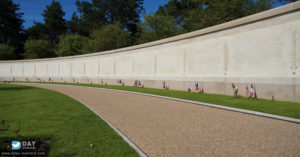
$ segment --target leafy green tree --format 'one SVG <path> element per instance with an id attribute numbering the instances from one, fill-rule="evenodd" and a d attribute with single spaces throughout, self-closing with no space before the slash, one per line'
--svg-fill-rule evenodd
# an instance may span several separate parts
<path id="1" fill-rule="evenodd" d="M 281 0 L 221 0 L 223 1 L 217 0 L 171 0 L 165 5 L 160 7 L 157 13 L 161 15 L 167 15 L 172 16 L 175 20 L 178 26 L 184 28 L 185 31 L 188 32 L 208 27 L 226 22 L 240 18 L 246 16 L 270 9 L 274 4 Z"/>
<path id="2" fill-rule="evenodd" d="M 67 25 L 65 20 L 63 17 L 65 14 L 65 12 L 63 11 L 60 3 L 54 0 L 52 0 L 52 2 L 50 5 L 46 6 L 46 9 L 42 15 L 44 17 L 45 25 L 47 28 L 49 32 L 49 38 L 52 45 L 53 47 L 54 45 L 59 43 L 59 35 L 65 34 L 66 33 Z"/>
<path id="3" fill-rule="evenodd" d="M 127 46 L 131 44 L 130 34 L 122 29 L 120 25 L 121 24 L 109 24 L 105 26 L 102 29 L 93 31 L 91 34 L 91 40 L 90 40 L 88 45 L 85 49 L 86 52 L 95 52 L 108 50 L 115 49 Z"/>
<path id="4" fill-rule="evenodd" d="M 34 22 L 34 25 L 29 28 L 25 30 L 25 32 L 27 39 L 33 39 L 37 40 L 41 39 L 46 40 L 48 39 L 48 36 L 49 32 L 45 24 L 38 22 Z"/>
<path id="5" fill-rule="evenodd" d="M 6 44 L 0 44 L 0 60 L 9 60 L 16 59 L 16 54 L 14 53 L 15 49 L 15 48 Z"/>
<path id="6" fill-rule="evenodd" d="M 68 56 L 75 55 L 84 54 L 83 48 L 87 45 L 88 41 L 88 39 L 89 38 L 78 35 L 63 35 L 65 36 L 60 36 L 60 42 L 58 46 L 57 55 L 60 56 Z"/>
<path id="7" fill-rule="evenodd" d="M 81 1 L 77 0 L 76 3 L 80 16 L 81 24 L 83 28 L 90 28 L 90 30 L 98 29 L 102 27 L 103 25 L 107 24 L 120 23 L 125 30 L 133 34 L 137 31 L 137 24 L 139 21 L 139 15 L 144 11 L 143 4 L 143 0 L 93 0 L 91 3 L 86 1 Z M 73 22 L 75 21 L 77 20 L 73 20 Z"/>
<path id="8" fill-rule="evenodd" d="M 93 25 L 89 25 L 89 23 L 93 23 L 94 22 L 90 22 L 84 21 L 85 20 L 79 18 L 75 12 L 72 15 L 71 19 L 67 22 L 68 26 L 68 33 L 71 34 L 78 34 L 84 36 L 89 36 L 89 32 L 90 34 L 91 30 L 94 30 L 95 29 Z"/>
<path id="9" fill-rule="evenodd" d="M 144 16 L 144 21 L 141 23 L 140 24 L 141 30 L 137 43 L 141 44 L 142 43 L 148 42 L 165 38 L 177 35 L 181 33 L 182 33 L 182 29 L 180 29 L 177 25 L 175 21 L 171 16 L 165 15 L 160 15 L 158 14 L 150 15 L 151 14 Z"/>
<path id="10" fill-rule="evenodd" d="M 55 54 L 50 43 L 48 41 L 44 40 L 37 40 L 29 39 L 31 40 L 27 40 L 25 44 L 25 52 L 24 57 L 27 59 L 43 58 L 54 57 L 55 55 Z"/>
<path id="11" fill-rule="evenodd" d="M 18 54 L 22 53 L 23 49 L 23 42 L 24 38 L 23 33 L 23 28 L 22 24 L 23 22 L 22 17 L 23 13 L 18 13 L 19 8 L 19 4 L 14 4 L 12 0 L 0 0 L 0 44 L 8 44 L 16 48 L 15 53 Z"/>

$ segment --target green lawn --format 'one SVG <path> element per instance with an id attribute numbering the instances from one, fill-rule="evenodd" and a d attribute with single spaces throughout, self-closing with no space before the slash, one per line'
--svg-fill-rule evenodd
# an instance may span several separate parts
<path id="1" fill-rule="evenodd" d="M 0 138 L 20 136 L 21 137 L 47 137 L 51 139 L 51 147 L 50 156 L 116 156 L 139 156 L 112 128 L 110 128 L 107 124 L 91 111 L 83 105 L 75 100 L 67 96 L 54 91 L 43 89 L 17 85 L 0 84 L 0 120 L 4 120 L 9 126 L 7 130 L 0 129 Z M 94 144 L 94 147 L 90 147 L 90 144 Z"/>
<path id="2" fill-rule="evenodd" d="M 244 97 L 239 97 L 235 98 L 231 96 L 228 96 L 216 94 L 206 94 L 208 93 L 203 94 L 192 92 L 172 90 L 157 89 L 149 88 L 145 88 L 129 86 L 111 85 L 92 84 L 70 83 L 51 83 L 54 84 L 62 84 L 82 86 L 98 87 L 105 88 L 122 90 L 138 92 L 164 96 L 190 100 L 215 104 L 237 108 L 251 110 L 278 115 L 300 119 L 300 103 L 289 102 L 281 101 L 275 101 L 263 99 L 251 99 Z M 50 84 L 49 82 L 37 82 L 40 83 L 45 83 Z"/>

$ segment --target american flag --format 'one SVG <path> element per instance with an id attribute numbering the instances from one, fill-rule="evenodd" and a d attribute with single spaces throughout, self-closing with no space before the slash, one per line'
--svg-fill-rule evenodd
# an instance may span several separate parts
<path id="1" fill-rule="evenodd" d="M 51 80 L 51 78 L 49 78 L 49 83 Z"/>
<path id="2" fill-rule="evenodd" d="M 101 84 L 103 84 L 103 79 L 101 79 Z"/>
<path id="3" fill-rule="evenodd" d="M 195 82 L 195 87 L 196 91 L 199 91 L 200 90 L 198 82 L 196 84 Z"/>
<path id="4" fill-rule="evenodd" d="M 117 82 L 120 84 L 122 84 L 122 80 L 121 79 Z"/>
<path id="5" fill-rule="evenodd" d="M 137 85 L 140 86 L 142 85 L 140 80 L 138 80 Z"/>
<path id="6" fill-rule="evenodd" d="M 166 88 L 166 84 L 165 81 L 163 81 L 162 86 L 162 88 Z"/>

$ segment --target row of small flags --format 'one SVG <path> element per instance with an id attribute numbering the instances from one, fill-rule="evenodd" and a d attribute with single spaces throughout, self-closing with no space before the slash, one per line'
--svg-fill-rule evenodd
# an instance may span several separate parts
<path id="1" fill-rule="evenodd" d="M 249 98 L 255 97 L 256 99 L 257 95 L 256 97 L 256 92 L 253 85 L 254 84 L 250 84 L 250 91 L 248 85 L 246 85 L 246 97 L 251 97 Z M 198 92 L 202 92 L 203 94 L 203 87 L 202 90 L 199 86 L 199 84 L 197 81 L 195 84 L 195 91 Z M 141 81 L 139 80 L 138 79 L 135 83 L 137 87 L 141 87 L 143 86 Z M 162 84 L 162 88 L 164 89 L 168 88 L 165 81 L 163 81 Z M 121 79 L 117 81 L 119 82 L 117 83 L 124 85 L 124 83 Z M 87 78 L 87 82 L 93 83 L 92 82 L 91 80 Z M 239 88 L 235 88 L 235 86 L 233 82 L 232 86 L 234 89 L 238 89 Z M 102 84 L 104 84 L 104 82 L 102 78 L 100 82 Z M 52 80 L 52 78 L 48 78 L 48 81 L 51 82 Z M 272 94 L 272 100 L 275 100 L 275 98 Z M 76 80 L 77 79 L 73 78 L 73 82 L 76 82 Z M 12 81 L 16 81 L 16 78 L 13 78 Z M 31 81 L 27 78 L 25 78 L 26 81 Z M 38 81 L 41 81 L 41 78 L 37 78 Z M 65 79 L 61 78 L 59 79 L 62 81 Z M 188 87 L 188 91 L 191 91 L 190 87 L 189 89 Z M 3 80 L 3 78 L 0 78 L 0 80 Z M 77 82 L 78 84 L 78 81 Z"/>

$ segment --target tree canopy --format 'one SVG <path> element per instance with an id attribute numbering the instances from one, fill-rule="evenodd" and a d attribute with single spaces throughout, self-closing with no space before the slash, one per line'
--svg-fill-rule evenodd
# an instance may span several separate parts
<path id="1" fill-rule="evenodd" d="M 55 55 L 55 54 L 50 44 L 47 40 L 36 40 L 30 39 L 26 41 L 25 45 L 25 49 L 24 58 L 29 59 L 43 58 L 54 57 Z"/>
<path id="2" fill-rule="evenodd" d="M 15 49 L 13 46 L 10 46 L 6 44 L 0 44 L 0 60 L 9 60 L 16 59 L 16 54 L 14 53 Z"/>
<path id="3" fill-rule="evenodd" d="M 52 44 L 58 44 L 59 40 L 59 35 L 66 33 L 67 27 L 67 25 L 65 20 L 63 17 L 65 14 L 65 12 L 63 11 L 60 3 L 54 0 L 52 0 L 51 4 L 47 6 L 42 15 L 43 15 L 45 23 L 45 25 L 48 30 L 48 37 Z"/>
<path id="4" fill-rule="evenodd" d="M 18 4 L 14 4 L 12 0 L 1 0 L 0 3 L 0 44 L 7 44 L 11 46 L 15 47 L 15 49 L 14 53 L 18 54 L 22 53 L 23 49 L 23 43 L 24 39 L 23 32 L 23 28 L 22 23 L 24 22 L 22 19 L 23 13 L 19 13 L 19 6 Z"/>
<path id="5" fill-rule="evenodd" d="M 60 36 L 60 42 L 58 46 L 57 55 L 60 56 L 66 56 L 77 55 L 86 53 L 84 49 L 87 46 L 88 42 L 88 38 L 83 36 L 78 35 L 74 34 L 76 35 L 64 35 Z"/>
<path id="6" fill-rule="evenodd" d="M 86 51 L 89 52 L 97 52 L 102 51 L 115 49 L 120 48 L 127 46 L 129 46 L 131 43 L 130 38 L 130 34 L 122 29 L 121 24 L 117 23 L 118 24 L 110 24 L 103 26 L 103 28 L 98 30 L 94 30 L 91 34 L 91 40 L 89 41 L 88 48 L 84 50 Z"/>

